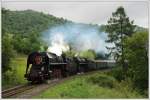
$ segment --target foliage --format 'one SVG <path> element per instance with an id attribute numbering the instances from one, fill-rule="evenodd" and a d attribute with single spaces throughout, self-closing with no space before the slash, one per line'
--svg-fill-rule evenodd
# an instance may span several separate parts
<path id="1" fill-rule="evenodd" d="M 14 57 L 14 52 L 15 52 L 13 48 L 12 41 L 12 35 L 10 34 L 6 34 L 2 36 L 2 45 L 3 43 L 2 48 L 2 72 L 4 72 L 9 69 L 10 71 L 11 67 L 10 69 L 9 64 L 10 63 L 11 59 L 12 58 Z"/>
<path id="2" fill-rule="evenodd" d="M 108 59 L 108 54 L 98 53 L 96 53 L 96 58 L 94 59 L 100 59 L 104 60 Z"/>
<path id="3" fill-rule="evenodd" d="M 81 51 L 79 55 L 81 57 L 87 58 L 90 59 L 95 59 L 96 55 L 96 53 L 92 50 L 89 50 L 85 51 Z"/>
<path id="4" fill-rule="evenodd" d="M 137 33 L 133 34 L 133 36 L 125 40 L 127 41 L 125 41 L 126 47 L 125 52 L 125 56 L 128 61 L 128 68 L 127 77 L 130 77 L 134 83 L 134 86 L 139 88 L 142 91 L 146 89 L 147 91 L 148 87 L 148 32 L 139 32 L 141 33 Z"/>
<path id="5" fill-rule="evenodd" d="M 148 29 L 143 28 L 133 25 L 133 21 L 131 21 L 130 22 L 129 17 L 127 17 L 123 7 L 119 7 L 116 12 L 112 13 L 112 15 L 113 17 L 108 20 L 108 25 L 105 26 L 105 31 L 109 33 L 108 36 L 109 40 L 106 41 L 109 42 L 116 44 L 114 45 L 116 46 L 111 48 L 107 47 L 110 51 L 110 53 L 114 54 L 115 58 L 118 62 L 118 64 L 122 64 L 123 68 L 128 67 L 128 68 L 127 72 L 125 72 L 121 71 L 121 68 L 116 69 L 118 70 L 113 70 L 111 74 L 113 76 L 118 80 L 121 81 L 125 81 L 129 78 L 132 81 L 134 88 L 137 88 L 143 93 L 148 90 L 148 33 L 146 30 Z M 126 63 L 123 62 L 126 60 Z M 145 95 L 147 95 L 146 93 Z"/>
<path id="6" fill-rule="evenodd" d="M 109 75 L 115 78 L 116 79 L 118 80 L 116 81 L 121 81 L 125 79 L 125 78 L 123 74 L 122 67 L 119 67 L 112 69 L 112 71 L 107 73 Z"/>
<path id="7" fill-rule="evenodd" d="M 57 18 L 51 15 L 45 14 L 38 12 L 30 10 L 18 11 L 11 11 L 3 8 L 2 11 L 2 24 L 3 28 L 2 30 L 4 33 L 9 32 L 10 32 L 14 34 L 22 34 L 23 37 L 24 35 L 24 37 L 33 32 L 38 33 L 42 32 L 47 29 L 51 27 L 55 26 L 59 24 L 62 24 L 66 22 L 67 21 L 61 18 Z"/>
<path id="8" fill-rule="evenodd" d="M 71 49 L 72 50 L 69 50 L 65 52 L 62 52 L 68 57 L 74 57 L 77 52 L 75 50 Z"/>
<path id="9" fill-rule="evenodd" d="M 89 82 L 93 82 L 91 83 L 96 84 L 102 87 L 110 88 L 114 88 L 115 84 L 115 80 L 116 82 L 115 78 L 109 76 L 104 74 L 99 74 L 101 75 L 97 74 L 98 75 L 94 74 L 96 75 L 91 76 L 86 80 Z"/>
<path id="10" fill-rule="evenodd" d="M 121 57 L 122 61 L 124 61 L 124 56 L 123 58 L 124 53 L 123 51 L 124 47 L 123 44 L 123 40 L 126 38 L 124 37 L 131 36 L 134 32 L 135 25 L 134 27 L 133 22 L 134 21 L 130 21 L 129 18 L 128 16 L 127 18 L 125 11 L 123 7 L 118 7 L 120 8 L 117 8 L 116 12 L 113 12 L 112 15 L 112 19 L 111 17 L 108 21 L 108 25 L 106 25 L 106 29 L 105 30 L 108 34 L 108 38 L 109 38 L 106 42 L 114 43 L 115 45 L 115 47 L 107 47 L 108 50 L 110 50 L 110 54 L 114 55 L 114 56 L 117 61 L 120 60 L 117 58 Z"/>
<path id="11" fill-rule="evenodd" d="M 26 62 L 26 56 L 20 56 L 22 57 L 18 56 L 13 59 L 12 60 L 10 64 L 11 70 L 8 70 L 4 73 L 2 73 L 2 87 L 3 89 L 15 86 L 21 84 L 25 84 L 27 82 L 24 78 L 25 69 L 26 67 L 25 68 Z"/>
<path id="12" fill-rule="evenodd" d="M 77 76 L 70 80 L 65 81 L 62 83 L 50 88 L 44 92 L 39 95 L 34 97 L 35 98 L 70 98 L 108 98 L 106 99 L 111 98 L 142 98 L 144 97 L 137 92 L 137 91 L 129 89 L 132 87 L 130 87 L 124 82 L 120 83 L 116 81 L 113 77 L 106 75 L 105 74 L 105 73 L 98 72 L 94 74 L 90 74 L 85 76 Z M 97 82 L 93 84 L 93 81 L 96 80 Z M 106 83 L 107 83 L 107 85 L 103 84 Z M 113 86 L 111 89 L 110 86 Z M 112 83 L 114 82 L 115 84 Z"/>

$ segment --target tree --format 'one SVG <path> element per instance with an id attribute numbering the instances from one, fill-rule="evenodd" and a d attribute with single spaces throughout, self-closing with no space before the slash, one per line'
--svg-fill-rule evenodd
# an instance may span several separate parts
<path id="1" fill-rule="evenodd" d="M 11 69 L 9 66 L 11 58 L 13 58 L 14 54 L 14 52 L 12 42 L 12 35 L 10 34 L 6 34 L 2 36 L 2 71 L 3 73 L 7 71 L 9 69 Z"/>
<path id="2" fill-rule="evenodd" d="M 128 67 L 127 76 L 131 78 L 134 84 L 134 86 L 135 86 L 141 89 L 141 90 L 145 90 L 146 88 L 148 91 L 148 32 L 138 32 L 140 33 L 136 33 L 131 37 L 127 38 L 125 44 L 126 45 L 125 52 L 125 58 L 128 59 Z"/>
<path id="3" fill-rule="evenodd" d="M 96 56 L 95 60 L 96 59 L 100 59 L 104 60 L 108 59 L 108 55 L 106 54 L 101 53 L 97 53 Z"/>
<path id="4" fill-rule="evenodd" d="M 113 55 L 114 55 L 116 61 L 119 62 L 121 61 L 122 67 L 125 68 L 124 61 L 125 60 L 124 57 L 124 45 L 123 43 L 125 38 L 132 35 L 134 32 L 135 25 L 133 25 L 133 21 L 131 21 L 130 22 L 129 17 L 128 18 L 123 7 L 120 7 L 116 10 L 117 11 L 112 13 L 112 19 L 111 17 L 108 21 L 108 23 L 105 28 L 106 28 L 105 30 L 108 34 L 108 40 L 105 42 L 114 43 L 115 45 L 115 47 L 108 47 L 106 48 L 110 50 L 110 54 Z"/>
<path id="5" fill-rule="evenodd" d="M 90 59 L 95 59 L 96 55 L 95 51 L 90 49 L 89 50 L 81 51 L 79 55 L 81 57 L 87 58 Z"/>

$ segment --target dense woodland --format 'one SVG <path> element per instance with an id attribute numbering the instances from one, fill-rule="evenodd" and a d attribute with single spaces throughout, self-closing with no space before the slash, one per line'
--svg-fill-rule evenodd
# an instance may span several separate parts
<path id="1" fill-rule="evenodd" d="M 58 18 L 54 16 L 30 10 L 20 11 L 12 11 L 2 8 L 2 73 L 4 73 L 11 69 L 9 66 L 10 62 L 17 54 L 21 54 L 28 55 L 30 52 L 39 50 L 44 52 L 47 48 L 47 44 L 41 39 L 42 32 L 52 27 L 54 27 L 58 25 L 62 25 L 66 23 L 75 23 L 62 18 Z M 140 27 L 136 25 L 135 24 L 132 28 L 133 23 L 129 20 L 127 16 L 125 16 L 125 22 L 129 22 L 131 23 L 126 25 L 135 30 L 131 31 L 132 35 L 124 35 L 123 41 L 124 49 L 122 53 L 121 49 L 121 45 L 120 43 L 116 44 L 116 50 L 115 52 L 111 52 L 117 57 L 118 66 L 122 66 L 121 67 L 117 67 L 119 68 L 110 74 L 116 78 L 116 79 L 120 81 L 124 80 L 128 81 L 130 80 L 133 88 L 138 90 L 141 94 L 148 95 L 148 30 L 145 28 Z M 108 25 L 101 25 L 101 26 L 89 24 L 89 26 L 94 27 L 99 27 L 100 31 L 104 31 L 110 33 L 114 33 L 113 35 L 109 33 L 110 40 L 106 41 L 107 42 L 114 42 L 119 40 L 114 40 L 120 38 L 119 35 L 114 34 L 120 30 L 115 30 L 115 29 L 119 29 L 117 25 L 115 26 L 111 26 L 111 25 L 116 22 L 112 18 L 109 22 L 108 20 Z M 83 55 L 84 53 L 87 57 L 91 57 L 94 54 L 96 58 L 101 58 L 105 59 L 102 54 L 97 54 L 97 55 L 91 51 L 89 52 L 84 52 Z M 122 63 L 121 65 L 121 61 L 122 59 L 121 54 L 124 54 L 124 59 L 129 61 L 128 62 L 128 67 L 126 71 L 125 72 Z M 73 52 L 69 52 L 67 54 L 72 56 Z M 128 27 L 124 26 L 125 27 L 128 29 Z"/>

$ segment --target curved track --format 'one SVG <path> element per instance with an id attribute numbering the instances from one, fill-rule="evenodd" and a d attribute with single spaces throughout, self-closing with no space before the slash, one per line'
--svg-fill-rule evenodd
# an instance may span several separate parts
<path id="1" fill-rule="evenodd" d="M 7 98 L 20 93 L 33 88 L 35 87 L 35 85 L 25 84 L 26 85 L 22 85 L 11 88 L 6 90 L 2 91 L 2 98 Z"/>

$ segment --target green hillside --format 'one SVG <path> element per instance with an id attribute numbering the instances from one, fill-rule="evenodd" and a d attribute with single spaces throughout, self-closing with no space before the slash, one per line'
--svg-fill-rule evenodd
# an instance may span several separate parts
<path id="1" fill-rule="evenodd" d="M 2 9 L 2 32 L 4 33 L 21 34 L 24 36 L 29 36 L 27 35 L 33 32 L 35 32 L 39 33 L 49 28 L 59 24 L 59 25 L 64 23 L 68 21 L 62 18 L 58 18 L 51 15 L 45 14 L 44 14 L 41 12 L 37 12 L 32 10 L 18 11 L 12 11 L 4 9 Z"/>

